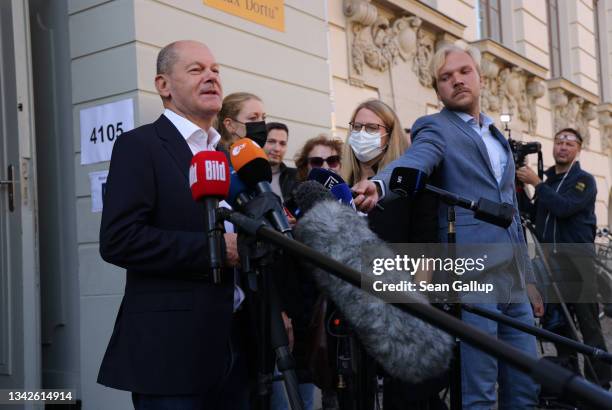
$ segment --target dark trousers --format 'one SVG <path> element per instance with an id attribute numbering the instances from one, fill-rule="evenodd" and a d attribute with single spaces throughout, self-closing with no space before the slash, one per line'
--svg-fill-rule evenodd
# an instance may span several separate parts
<path id="1" fill-rule="evenodd" d="M 574 303 L 570 305 L 577 319 L 580 331 L 582 334 L 584 343 L 590 346 L 596 347 L 602 350 L 607 351 L 606 345 L 603 336 L 599 316 L 599 309 L 597 303 Z M 611 369 L 610 365 L 602 361 L 591 359 L 599 384 L 607 388 L 611 379 Z M 577 355 L 574 350 L 561 345 L 556 345 L 557 354 L 559 357 L 570 358 L 575 366 L 578 368 Z M 571 335 L 569 327 L 566 325 L 557 332 L 567 338 Z M 593 375 L 585 368 L 585 374 L 588 379 L 594 381 Z"/>
<path id="2" fill-rule="evenodd" d="M 207 391 L 194 395 L 155 395 L 132 393 L 132 400 L 135 410 L 249 410 L 249 389 L 247 365 L 245 346 L 245 338 L 236 319 L 232 327 L 231 339 L 228 345 L 228 361 L 225 373 L 219 375 L 219 383 Z"/>

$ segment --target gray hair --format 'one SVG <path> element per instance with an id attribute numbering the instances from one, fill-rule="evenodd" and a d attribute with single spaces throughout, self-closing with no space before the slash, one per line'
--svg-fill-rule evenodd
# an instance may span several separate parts
<path id="1" fill-rule="evenodd" d="M 166 74 L 170 73 L 175 63 L 177 62 L 178 58 L 177 46 L 179 42 L 178 41 L 169 44 L 162 48 L 158 54 L 156 64 L 157 74 Z"/>
<path id="2" fill-rule="evenodd" d="M 445 63 L 447 55 L 452 52 L 464 53 L 470 56 L 472 59 L 479 75 L 481 75 L 481 52 L 476 48 L 471 46 L 465 47 L 465 48 L 455 44 L 445 44 L 436 51 L 431 61 L 430 68 L 430 72 L 432 79 L 432 86 L 437 92 L 437 76 L 439 71 Z"/>

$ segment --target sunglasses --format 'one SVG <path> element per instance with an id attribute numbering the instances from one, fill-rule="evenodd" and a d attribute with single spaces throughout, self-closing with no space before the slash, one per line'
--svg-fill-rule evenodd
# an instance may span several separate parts
<path id="1" fill-rule="evenodd" d="M 326 158 L 318 157 L 309 157 L 308 160 L 309 165 L 314 168 L 318 168 L 322 167 L 325 162 L 327 163 L 330 168 L 335 168 L 340 165 L 340 156 L 338 155 L 334 155 Z"/>

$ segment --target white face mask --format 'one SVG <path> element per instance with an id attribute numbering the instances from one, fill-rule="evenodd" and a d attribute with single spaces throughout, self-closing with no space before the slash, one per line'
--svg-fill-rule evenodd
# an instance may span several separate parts
<path id="1" fill-rule="evenodd" d="M 380 133 L 372 134 L 367 133 L 363 128 L 360 132 L 352 131 L 349 137 L 349 143 L 355 155 L 360 162 L 368 162 L 383 153 L 386 147 L 381 147 L 381 143 L 382 137 Z"/>

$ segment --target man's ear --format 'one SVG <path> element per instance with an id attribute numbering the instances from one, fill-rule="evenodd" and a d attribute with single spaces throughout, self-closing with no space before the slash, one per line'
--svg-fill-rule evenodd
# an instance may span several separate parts
<path id="1" fill-rule="evenodd" d="M 168 98 L 170 97 L 170 93 L 169 82 L 167 78 L 164 74 L 158 74 L 155 78 L 155 86 L 158 93 L 162 98 Z"/>

